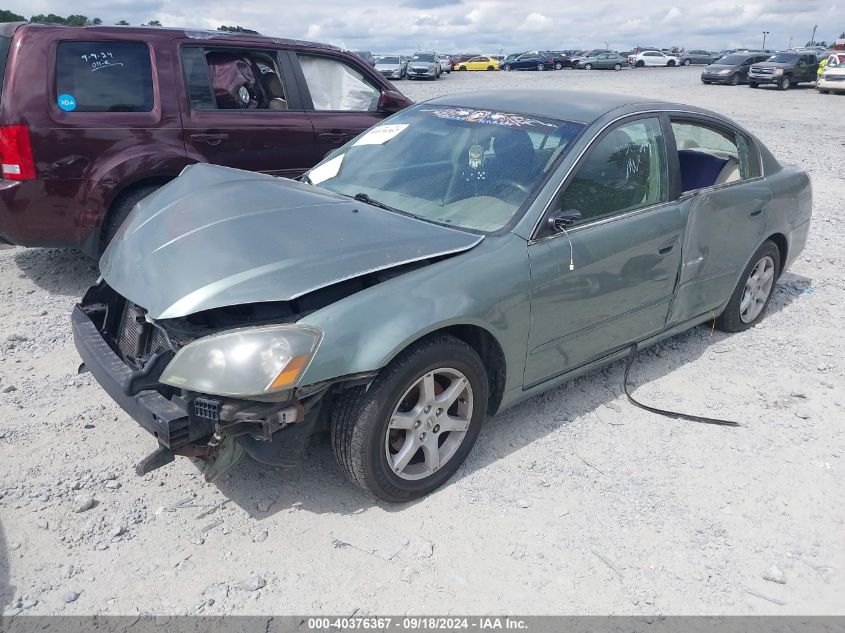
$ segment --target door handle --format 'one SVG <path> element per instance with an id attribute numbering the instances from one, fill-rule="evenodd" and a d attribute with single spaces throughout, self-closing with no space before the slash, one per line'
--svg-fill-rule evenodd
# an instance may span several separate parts
<path id="1" fill-rule="evenodd" d="M 666 255 L 671 252 L 674 247 L 676 240 L 674 240 L 665 244 L 659 248 L 658 253 L 660 255 Z"/>
<path id="2" fill-rule="evenodd" d="M 223 141 L 229 139 L 229 134 L 225 133 L 195 133 L 190 135 L 191 140 L 199 142 L 204 142 L 210 145 L 218 145 Z"/>
<path id="3" fill-rule="evenodd" d="M 347 133 L 330 131 L 331 132 L 323 132 L 318 135 L 320 138 L 333 143 L 342 143 L 348 140 L 349 136 Z"/>
<path id="4" fill-rule="evenodd" d="M 752 218 L 758 217 L 762 214 L 763 210 L 762 207 L 751 212 L 748 217 L 754 219 Z"/>

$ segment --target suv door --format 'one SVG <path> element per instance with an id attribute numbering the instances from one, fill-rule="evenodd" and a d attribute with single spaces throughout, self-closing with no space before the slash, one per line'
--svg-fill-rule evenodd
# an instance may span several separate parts
<path id="1" fill-rule="evenodd" d="M 532 291 L 528 353 L 524 379 L 526 387 L 534 386 L 663 330 L 680 268 L 680 244 L 684 230 L 684 218 L 672 196 L 663 127 L 657 115 L 628 118 L 602 133 L 582 156 L 555 197 L 528 246 Z M 564 232 L 550 234 L 546 228 L 549 213 L 577 209 L 583 217 Z"/>
<path id="2" fill-rule="evenodd" d="M 181 45 L 179 55 L 185 80 L 181 102 L 184 140 L 188 157 L 193 160 L 295 178 L 316 163 L 314 132 L 310 118 L 304 110 L 293 74 L 284 53 L 276 49 L 209 46 L 198 45 L 193 41 Z"/>
<path id="3" fill-rule="evenodd" d="M 795 82 L 808 82 L 815 81 L 818 68 L 818 61 L 816 55 L 812 54 L 802 54 L 796 64 L 795 77 Z"/>
<path id="4" fill-rule="evenodd" d="M 317 159 L 321 160 L 330 151 L 339 147 L 385 118 L 386 114 L 378 110 L 381 88 L 360 65 L 354 65 L 348 60 L 322 53 L 291 53 L 290 58 L 300 84 L 300 90 L 305 108 L 313 126 L 315 137 Z"/>

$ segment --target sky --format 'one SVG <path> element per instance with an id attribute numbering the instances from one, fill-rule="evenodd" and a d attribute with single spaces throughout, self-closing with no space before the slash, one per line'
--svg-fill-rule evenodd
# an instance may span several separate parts
<path id="1" fill-rule="evenodd" d="M 157 19 L 165 26 L 216 29 L 220 24 L 244 26 L 272 36 L 321 41 L 354 50 L 370 50 L 377 53 L 408 52 L 421 48 L 447 53 L 468 52 L 486 53 L 517 52 L 526 50 L 606 47 L 626 51 L 636 45 L 716 50 L 741 47 L 760 48 L 764 30 L 768 31 L 766 48 L 780 48 L 803 45 L 812 37 L 814 25 L 819 25 L 815 40 L 834 40 L 845 28 L 845 0 L 763 0 L 747 3 L 713 0 L 693 2 L 677 0 L 581 0 L 573 3 L 560 0 L 332 0 L 255 0 L 237 2 L 216 0 L 31 0 L 0 3 L 0 7 L 28 16 L 41 13 L 76 14 L 99 17 L 108 25 L 123 19 L 135 24 Z"/>

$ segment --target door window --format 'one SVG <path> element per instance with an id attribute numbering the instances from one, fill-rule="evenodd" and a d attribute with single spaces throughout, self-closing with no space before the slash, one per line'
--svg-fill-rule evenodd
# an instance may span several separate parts
<path id="1" fill-rule="evenodd" d="M 585 158 L 578 166 L 574 177 L 566 188 L 553 208 L 566 210 L 575 209 L 581 212 L 582 218 L 578 223 L 583 224 L 633 210 L 667 201 L 668 176 L 664 141 L 658 118 L 648 118 L 625 123 L 613 129 L 593 146 Z"/>
<path id="2" fill-rule="evenodd" d="M 198 47 L 185 47 L 182 51 L 183 70 L 191 105 L 196 110 L 288 110 L 288 102 L 284 79 L 274 52 L 240 49 L 221 49 L 209 50 Z"/>
<path id="3" fill-rule="evenodd" d="M 672 121 L 672 129 L 675 137 L 679 160 L 683 192 L 730 183 L 759 176 L 759 163 L 750 140 L 733 132 L 695 122 L 681 121 Z"/>
<path id="4" fill-rule="evenodd" d="M 56 77 L 56 91 L 60 108 L 69 112 L 149 112 L 153 107 L 153 91 L 150 54 L 147 44 L 140 42 L 120 42 L 104 41 L 90 42 L 74 41 L 59 43 L 57 50 Z"/>
<path id="5" fill-rule="evenodd" d="M 306 55 L 297 55 L 299 60 L 312 101 L 314 110 L 331 111 L 352 111 L 371 112 L 376 110 L 381 91 L 367 81 L 362 73 L 343 62 L 329 57 Z"/>

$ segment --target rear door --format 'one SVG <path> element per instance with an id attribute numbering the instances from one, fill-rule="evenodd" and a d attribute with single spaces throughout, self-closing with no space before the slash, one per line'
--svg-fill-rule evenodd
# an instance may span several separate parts
<path id="1" fill-rule="evenodd" d="M 363 67 L 352 64 L 349 60 L 323 53 L 291 53 L 290 60 L 297 77 L 304 106 L 315 132 L 316 154 L 319 162 L 330 151 L 339 147 L 385 118 L 386 114 L 377 108 L 382 89 Z"/>
<path id="2" fill-rule="evenodd" d="M 180 55 L 184 84 L 184 94 L 182 100 L 184 141 L 188 157 L 194 160 L 287 177 L 297 177 L 316 163 L 314 132 L 311 121 L 305 110 L 286 52 L 271 48 L 200 46 L 193 41 L 180 47 Z"/>

